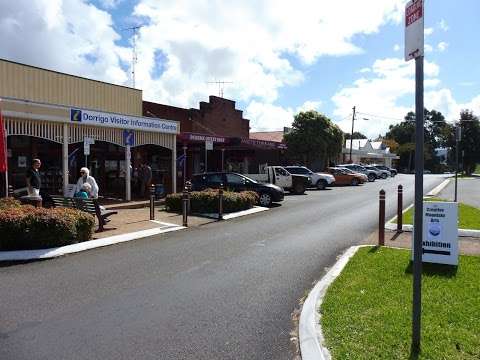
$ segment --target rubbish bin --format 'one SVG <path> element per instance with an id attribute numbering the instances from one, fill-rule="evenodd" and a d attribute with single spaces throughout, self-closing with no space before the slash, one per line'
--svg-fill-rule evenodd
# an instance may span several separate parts
<path id="1" fill-rule="evenodd" d="M 155 184 L 155 199 L 158 200 L 163 198 L 164 196 L 165 198 L 165 188 L 163 184 Z"/>

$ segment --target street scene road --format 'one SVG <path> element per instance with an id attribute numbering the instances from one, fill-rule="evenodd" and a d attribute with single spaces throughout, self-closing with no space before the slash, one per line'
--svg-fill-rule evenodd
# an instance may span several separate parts
<path id="1" fill-rule="evenodd" d="M 1 293 L 0 298 L 0 359 L 290 359 L 295 357 L 289 340 L 292 329 L 291 313 L 298 305 L 298 301 L 335 261 L 336 257 L 348 246 L 362 242 L 378 225 L 378 191 L 383 188 L 386 192 L 387 219 L 394 215 L 396 207 L 396 189 L 399 184 L 403 184 L 405 207 L 413 201 L 414 176 L 400 174 L 395 177 L 354 187 L 335 187 L 325 190 L 309 190 L 307 195 L 287 196 L 282 204 L 260 214 L 170 233 L 51 260 L 4 266 L 0 268 Z M 442 182 L 445 175 L 425 175 L 424 180 L 425 193 Z"/>

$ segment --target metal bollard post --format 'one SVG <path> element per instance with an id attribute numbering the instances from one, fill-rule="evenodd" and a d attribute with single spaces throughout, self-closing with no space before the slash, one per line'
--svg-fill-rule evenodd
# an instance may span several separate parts
<path id="1" fill-rule="evenodd" d="M 8 192 L 7 196 L 10 197 L 14 197 L 14 190 L 12 185 L 9 185 L 8 188 Z"/>
<path id="2" fill-rule="evenodd" d="M 184 188 L 182 200 L 182 207 L 183 221 L 183 225 L 184 227 L 188 227 L 188 210 L 189 194 L 187 186 L 184 187 Z"/>
<path id="3" fill-rule="evenodd" d="M 398 190 L 397 209 L 397 233 L 401 233 L 402 232 L 403 224 L 403 187 L 402 185 L 398 185 Z"/>
<path id="4" fill-rule="evenodd" d="M 218 220 L 223 220 L 223 184 L 220 184 L 219 193 L 219 205 Z"/>
<path id="5" fill-rule="evenodd" d="M 186 181 L 186 185 L 185 186 L 187 190 L 188 196 L 187 213 L 191 215 L 191 196 L 192 184 L 190 180 Z"/>
<path id="6" fill-rule="evenodd" d="M 379 193 L 379 230 L 378 228 L 379 234 L 379 246 L 384 246 L 385 230 L 385 192 L 382 188 Z"/>
<path id="7" fill-rule="evenodd" d="M 154 220 L 155 218 L 155 211 L 154 213 L 155 205 L 155 185 L 152 184 L 150 188 L 150 220 Z"/>

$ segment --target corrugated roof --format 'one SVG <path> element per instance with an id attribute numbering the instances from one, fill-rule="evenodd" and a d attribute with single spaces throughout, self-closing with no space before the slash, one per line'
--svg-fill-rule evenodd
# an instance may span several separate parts
<path id="1" fill-rule="evenodd" d="M 284 131 L 271 131 L 269 132 L 250 132 L 249 136 L 250 138 L 251 139 L 269 141 L 279 142 L 283 142 Z"/>

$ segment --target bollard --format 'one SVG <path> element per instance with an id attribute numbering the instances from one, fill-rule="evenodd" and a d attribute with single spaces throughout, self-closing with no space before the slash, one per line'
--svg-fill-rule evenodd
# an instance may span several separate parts
<path id="1" fill-rule="evenodd" d="M 8 188 L 8 197 L 14 197 L 14 190 L 12 185 L 9 185 Z"/>
<path id="2" fill-rule="evenodd" d="M 187 190 L 188 196 L 188 202 L 187 207 L 188 205 L 187 212 L 187 213 L 191 215 L 191 196 L 192 184 L 190 180 L 186 181 L 186 185 L 185 186 Z"/>
<path id="3" fill-rule="evenodd" d="M 219 208 L 218 216 L 218 220 L 223 220 L 223 184 L 220 184 L 219 193 L 219 205 L 218 210 Z"/>
<path id="4" fill-rule="evenodd" d="M 155 214 L 154 210 L 155 206 L 155 185 L 152 184 L 150 188 L 150 220 L 154 220 L 155 218 Z"/>
<path id="5" fill-rule="evenodd" d="M 402 185 L 398 185 L 398 190 L 397 209 L 397 233 L 401 233 L 402 232 L 403 224 L 403 187 Z"/>
<path id="6" fill-rule="evenodd" d="M 184 188 L 182 200 L 182 207 L 183 221 L 183 225 L 184 227 L 188 227 L 188 208 L 189 198 L 189 194 L 187 186 L 184 187 Z"/>
<path id="7" fill-rule="evenodd" d="M 382 188 L 379 193 L 379 234 L 378 245 L 380 246 L 384 246 L 385 230 L 385 192 Z"/>

